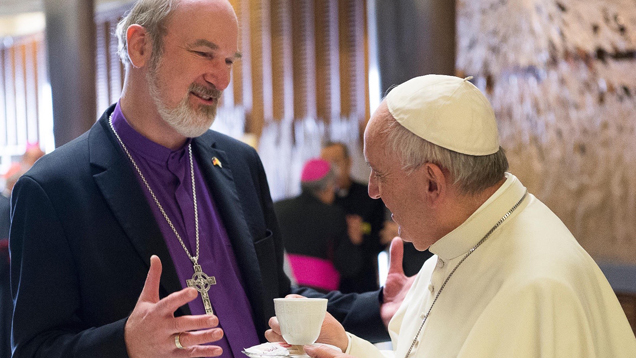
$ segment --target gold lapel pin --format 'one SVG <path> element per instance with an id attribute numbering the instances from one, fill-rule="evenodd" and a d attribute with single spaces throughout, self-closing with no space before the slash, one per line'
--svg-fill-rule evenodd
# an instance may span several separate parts
<path id="1" fill-rule="evenodd" d="M 221 168 L 222 168 L 222 165 L 220 161 L 217 157 L 213 157 L 212 160 L 213 166 L 217 166 Z"/>

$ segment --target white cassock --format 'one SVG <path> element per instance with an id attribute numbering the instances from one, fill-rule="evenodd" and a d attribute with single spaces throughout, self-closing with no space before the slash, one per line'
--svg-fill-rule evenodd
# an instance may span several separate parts
<path id="1" fill-rule="evenodd" d="M 577 357 L 636 358 L 636 340 L 623 311 L 611 287 L 599 268 L 556 215 L 533 195 L 528 194 L 521 204 L 488 239 L 467 258 L 450 278 L 435 304 L 409 357 L 424 358 L 464 357 L 476 358 L 511 357 L 518 358 L 535 357 L 550 358 Z M 363 339 L 353 336 L 346 352 L 357 357 L 405 357 L 428 310 L 442 284 L 458 263 L 523 196 L 526 189 L 515 176 L 507 173 L 507 179 L 501 188 L 461 225 L 429 248 L 435 255 L 424 264 L 402 305 L 389 325 L 394 351 L 380 351 Z"/>

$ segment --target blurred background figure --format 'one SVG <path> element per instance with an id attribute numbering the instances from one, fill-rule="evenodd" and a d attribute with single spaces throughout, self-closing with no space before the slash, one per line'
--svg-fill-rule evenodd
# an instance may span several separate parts
<path id="1" fill-rule="evenodd" d="M 335 197 L 336 174 L 329 162 L 321 159 L 311 159 L 304 165 L 301 176 L 301 195 L 277 202 L 274 206 L 279 222 L 285 248 L 292 273 L 299 286 L 311 287 L 324 292 L 338 289 L 340 282 L 358 276 L 363 265 L 362 252 L 360 246 L 362 239 L 361 235 L 349 236 L 345 213 L 340 207 L 333 205 Z"/>
<path id="2" fill-rule="evenodd" d="M 5 199 L 10 199 L 11 192 L 16 182 L 25 172 L 29 170 L 34 163 L 45 154 L 40 148 L 39 143 L 28 143 L 24 153 L 18 162 L 14 162 L 2 176 L 4 183 L 4 188 L 1 194 L 5 198 L 1 199 L 4 205 Z M 4 206 L 0 206 L 0 208 L 4 208 Z M 5 229 L 3 225 L 1 229 Z M 0 233 L 4 233 L 4 231 L 0 231 Z M 1 211 L 0 214 L 4 217 Z"/>
<path id="3" fill-rule="evenodd" d="M 366 292 L 378 289 L 378 269 L 377 258 L 379 253 L 383 251 L 392 238 L 384 242 L 380 238 L 385 216 L 385 207 L 381 200 L 374 200 L 369 197 L 366 184 L 354 181 L 351 176 L 351 159 L 347 146 L 340 142 L 326 142 L 321 151 L 321 158 L 331 163 L 336 175 L 335 199 L 334 204 L 343 209 L 347 215 L 347 221 L 349 236 L 361 241 L 360 248 L 362 255 L 363 265 L 358 274 L 341 279 L 339 290 L 343 292 Z"/>
<path id="4" fill-rule="evenodd" d="M 10 288 L 9 253 L 8 250 L 8 241 L 10 226 L 10 198 L 12 189 L 18 179 L 22 175 L 41 157 L 45 154 L 40 148 L 38 143 L 29 143 L 19 162 L 14 162 L 2 176 L 4 183 L 4 188 L 0 194 L 0 357 L 11 357 L 10 335 L 12 312 L 12 302 Z"/>

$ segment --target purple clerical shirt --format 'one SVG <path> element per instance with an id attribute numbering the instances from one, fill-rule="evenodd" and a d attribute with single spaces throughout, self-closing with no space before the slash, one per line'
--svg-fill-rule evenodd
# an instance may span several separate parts
<path id="1" fill-rule="evenodd" d="M 208 294 L 215 313 L 225 334 L 221 340 L 214 343 L 224 349 L 222 357 L 241 357 L 243 349 L 260 343 L 254 324 L 251 307 L 247 298 L 240 273 L 232 247 L 212 195 L 200 171 L 195 158 L 193 158 L 195 183 L 199 222 L 200 252 L 198 262 L 205 274 L 216 277 L 216 284 L 210 287 Z M 144 137 L 130 126 L 124 116 L 118 103 L 112 116 L 113 126 L 128 149 L 167 215 L 169 217 L 191 255 L 196 255 L 196 235 L 190 164 L 188 151 L 189 139 L 182 148 L 174 150 L 164 147 Z M 158 208 L 146 187 L 137 174 L 138 179 L 165 240 L 178 275 L 182 287 L 187 287 L 186 280 L 191 279 L 194 272 L 193 265 L 181 244 Z M 206 314 L 200 296 L 188 304 L 193 315 Z"/>

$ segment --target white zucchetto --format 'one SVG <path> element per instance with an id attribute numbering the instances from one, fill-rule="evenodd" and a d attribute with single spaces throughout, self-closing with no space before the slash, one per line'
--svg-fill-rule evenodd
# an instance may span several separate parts
<path id="1" fill-rule="evenodd" d="M 388 109 L 392 116 L 403 126 L 416 135 L 434 144 L 453 151 L 469 155 L 480 156 L 494 154 L 499 150 L 498 130 L 494 112 L 488 100 L 478 88 L 469 82 L 470 77 L 465 79 L 452 76 L 440 75 L 426 75 L 411 79 L 393 88 L 386 97 Z"/>

